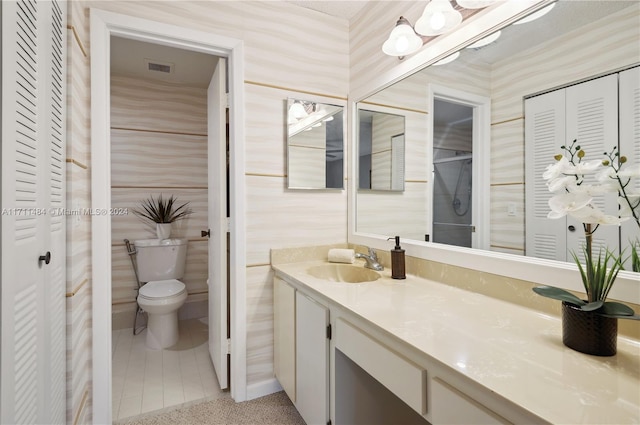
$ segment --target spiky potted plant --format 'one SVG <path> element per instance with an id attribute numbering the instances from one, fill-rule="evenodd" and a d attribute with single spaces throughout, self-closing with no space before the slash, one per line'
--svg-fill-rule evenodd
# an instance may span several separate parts
<path id="1" fill-rule="evenodd" d="M 562 301 L 563 343 L 570 348 L 584 353 L 605 356 L 615 355 L 617 348 L 617 318 L 640 319 L 631 308 L 624 304 L 606 300 L 622 266 L 621 257 L 605 248 L 600 250 L 596 258 L 593 253 L 593 235 L 600 225 L 617 225 L 631 217 L 637 218 L 638 203 L 629 202 L 627 210 L 622 209 L 618 216 L 608 215 L 598 209 L 594 201 L 595 197 L 607 193 L 618 193 L 621 205 L 631 199 L 624 189 L 628 187 L 632 174 L 627 177 L 621 171 L 622 164 L 626 163 L 626 158 L 619 155 L 616 147 L 609 153 L 605 152 L 606 160 L 584 161 L 585 153 L 575 139 L 570 146 L 560 146 L 564 153 L 556 156 L 556 163 L 549 166 L 543 175 L 550 190 L 554 195 L 549 200 L 550 211 L 547 217 L 555 219 L 569 215 L 581 222 L 584 230 L 585 240 L 582 250 L 584 257 L 584 265 L 576 253 L 572 254 L 578 267 L 587 298 L 583 300 L 566 290 L 549 286 L 536 287 L 532 289 L 540 295 Z M 586 177 L 592 174 L 597 176 L 592 184 L 587 183 Z"/>
<path id="2" fill-rule="evenodd" d="M 178 205 L 176 196 L 172 195 L 168 198 L 164 198 L 161 193 L 156 199 L 152 195 L 148 198 L 141 201 L 139 208 L 134 208 L 133 213 L 142 219 L 150 221 L 156 225 L 156 234 L 159 239 L 169 239 L 171 232 L 171 224 L 176 221 L 186 218 L 193 212 L 189 206 L 189 201 Z"/>

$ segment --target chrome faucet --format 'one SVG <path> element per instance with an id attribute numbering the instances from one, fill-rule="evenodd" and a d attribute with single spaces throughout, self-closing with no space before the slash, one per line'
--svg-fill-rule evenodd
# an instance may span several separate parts
<path id="1" fill-rule="evenodd" d="M 362 258 L 366 260 L 364 267 L 374 270 L 379 271 L 383 271 L 384 267 L 378 262 L 377 254 L 373 248 L 368 249 L 369 254 L 368 255 L 360 253 L 356 253 L 355 256 L 357 258 Z"/>

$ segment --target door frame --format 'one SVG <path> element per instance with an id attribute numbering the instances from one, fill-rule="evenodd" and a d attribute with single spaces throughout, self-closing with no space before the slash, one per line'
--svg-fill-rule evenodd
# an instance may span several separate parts
<path id="1" fill-rule="evenodd" d="M 111 180 L 110 129 L 110 36 L 116 36 L 210 54 L 227 58 L 229 71 L 230 147 L 230 199 L 231 223 L 230 278 L 233 283 L 230 293 L 231 314 L 231 395 L 236 402 L 246 400 L 246 294 L 244 145 L 244 46 L 241 40 L 183 27 L 91 8 L 90 12 L 91 70 L 91 211 L 108 211 L 111 206 L 110 184 Z M 111 354 L 112 350 L 111 295 L 111 220 L 108 214 L 93 214 L 92 219 L 92 339 L 93 419 L 95 423 L 112 423 L 112 373 Z"/>
<path id="2" fill-rule="evenodd" d="M 428 84 L 427 90 L 428 110 L 434 111 L 434 100 L 437 99 L 466 106 L 473 108 L 472 151 L 472 225 L 476 227 L 472 235 L 472 248 L 487 250 L 490 248 L 490 175 L 491 109 L 491 98 L 474 94 L 436 84 Z M 427 155 L 427 167 L 433 171 L 433 142 L 434 138 L 433 119 L 432 113 L 430 123 L 428 127 L 428 135 L 429 145 Z M 432 175 L 429 179 L 430 199 L 433 203 L 433 178 Z M 433 220 L 433 214 L 429 213 L 428 223 L 432 227 Z M 426 210 L 431 211 L 431 206 Z"/>

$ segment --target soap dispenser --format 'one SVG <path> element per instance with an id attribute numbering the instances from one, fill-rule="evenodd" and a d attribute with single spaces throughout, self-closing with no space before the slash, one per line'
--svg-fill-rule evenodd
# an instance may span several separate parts
<path id="1" fill-rule="evenodd" d="M 395 235 L 395 247 L 390 251 L 391 253 L 392 279 L 406 279 L 405 268 L 405 250 L 400 247 L 400 237 Z M 387 239 L 391 240 L 392 238 Z"/>

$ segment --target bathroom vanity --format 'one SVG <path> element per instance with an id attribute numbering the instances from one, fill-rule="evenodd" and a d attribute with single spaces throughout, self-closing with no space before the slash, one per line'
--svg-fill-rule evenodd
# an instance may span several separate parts
<path id="1" fill-rule="evenodd" d="M 435 424 L 578 423 L 619 424 L 640 422 L 640 343 L 619 336 L 617 356 L 603 358 L 581 354 L 562 345 L 560 318 L 410 274 L 403 280 L 392 280 L 388 269 L 382 272 L 377 280 L 353 283 L 316 277 L 308 272 L 311 268 L 330 264 L 323 260 L 298 259 L 294 262 L 273 262 L 274 282 L 275 375 L 308 424 L 349 424 L 428 423 Z M 362 268 L 361 261 L 344 267 Z"/>

